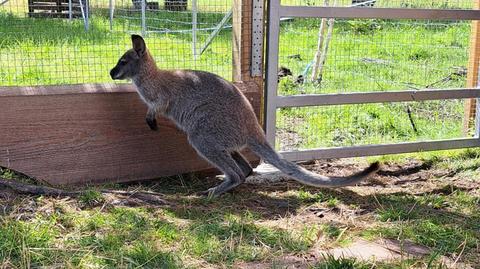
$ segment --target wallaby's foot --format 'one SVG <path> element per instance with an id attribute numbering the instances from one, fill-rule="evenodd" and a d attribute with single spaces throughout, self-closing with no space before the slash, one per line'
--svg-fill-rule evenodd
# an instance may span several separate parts
<path id="1" fill-rule="evenodd" d="M 155 118 L 148 118 L 147 116 L 146 121 L 151 130 L 157 131 L 158 129 L 158 127 L 157 122 Z"/>
<path id="2" fill-rule="evenodd" d="M 222 183 L 205 191 L 200 192 L 200 195 L 204 196 L 208 196 L 210 198 L 216 198 L 229 191 L 240 185 L 240 184 L 244 182 L 235 182 L 231 180 L 227 179 L 225 179 Z"/>

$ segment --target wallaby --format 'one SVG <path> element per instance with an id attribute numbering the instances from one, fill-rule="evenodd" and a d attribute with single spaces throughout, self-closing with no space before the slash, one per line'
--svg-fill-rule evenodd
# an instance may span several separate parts
<path id="1" fill-rule="evenodd" d="M 301 167 L 282 158 L 267 142 L 262 128 L 258 122 L 252 106 L 240 90 L 231 83 L 216 75 L 208 72 L 188 70 L 162 70 L 158 68 L 142 37 L 138 35 L 131 35 L 133 48 L 127 51 L 119 60 L 117 64 L 110 72 L 112 79 L 132 79 L 141 98 L 147 105 L 146 121 L 151 130 L 157 130 L 156 114 L 160 114 L 172 120 L 178 127 L 186 133 L 189 142 L 197 153 L 225 174 L 225 178 L 222 183 L 204 192 L 210 196 L 218 196 L 230 190 L 243 183 L 253 170 L 249 163 L 240 152 L 245 146 L 249 148 L 265 161 L 271 164 L 294 179 L 304 184 L 317 187 L 337 187 L 355 184 L 378 170 L 379 164 L 374 162 L 367 169 L 347 177 L 327 177 L 312 173 Z"/>

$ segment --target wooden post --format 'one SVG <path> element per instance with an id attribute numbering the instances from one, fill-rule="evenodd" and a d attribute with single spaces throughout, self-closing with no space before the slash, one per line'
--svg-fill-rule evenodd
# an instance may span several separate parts
<path id="1" fill-rule="evenodd" d="M 470 50 L 468 68 L 467 83 L 467 87 L 474 88 L 478 86 L 479 71 L 480 63 L 480 21 L 472 21 L 472 27 L 470 43 Z M 468 134 L 475 118 L 476 110 L 476 99 L 468 99 L 465 103 L 464 129 L 464 133 Z M 475 4 L 474 9 L 480 9 L 480 0 L 474 0 Z"/>
<path id="2" fill-rule="evenodd" d="M 232 50 L 233 55 L 232 56 L 233 63 L 232 74 L 233 81 L 246 84 L 246 90 L 256 92 L 260 98 L 261 102 L 260 107 L 263 108 L 263 79 L 263 75 L 259 76 L 251 76 L 252 54 L 252 24 L 253 4 L 253 0 L 234 0 L 232 9 L 233 13 Z M 258 117 L 262 125 L 263 117 L 263 109 L 261 111 Z M 263 73 L 263 65 L 262 67 L 262 75 Z"/>

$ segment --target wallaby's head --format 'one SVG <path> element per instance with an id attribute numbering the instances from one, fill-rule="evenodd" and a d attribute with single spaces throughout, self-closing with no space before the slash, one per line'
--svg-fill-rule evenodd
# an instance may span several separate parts
<path id="1" fill-rule="evenodd" d="M 126 79 L 131 78 L 137 75 L 139 71 L 139 65 L 143 62 L 148 60 L 147 53 L 147 49 L 144 40 L 141 36 L 137 35 L 131 35 L 132 43 L 133 48 L 126 51 L 118 61 L 116 65 L 110 72 L 112 79 Z"/>

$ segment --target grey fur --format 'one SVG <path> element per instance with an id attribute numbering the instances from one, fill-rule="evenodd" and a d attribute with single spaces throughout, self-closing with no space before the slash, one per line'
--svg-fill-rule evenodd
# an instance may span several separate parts
<path id="1" fill-rule="evenodd" d="M 348 177 L 328 177 L 317 175 L 281 158 L 267 142 L 263 131 L 257 120 L 253 108 L 245 97 L 233 84 L 214 74 L 202 71 L 184 70 L 161 70 L 157 68 L 155 62 L 147 49 L 142 37 L 132 34 L 133 49 L 128 50 L 120 59 L 116 66 L 110 72 L 112 79 L 132 79 L 142 100 L 148 105 L 146 120 L 151 129 L 156 130 L 155 115 L 160 114 L 172 120 L 178 127 L 186 133 L 189 142 L 199 155 L 207 160 L 225 174 L 225 180 L 219 185 L 206 191 L 210 195 L 217 196 L 243 183 L 246 177 L 251 174 L 252 168 L 239 152 L 247 146 L 262 158 L 301 183 L 318 187 L 336 187 L 354 185 L 379 169 L 378 163 L 374 163 L 363 171 Z"/>

